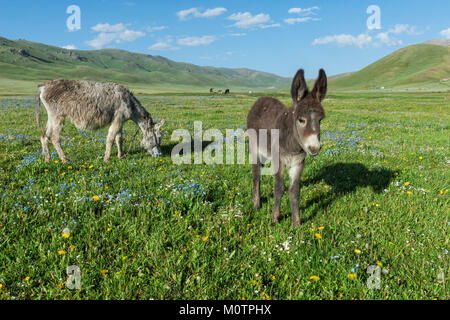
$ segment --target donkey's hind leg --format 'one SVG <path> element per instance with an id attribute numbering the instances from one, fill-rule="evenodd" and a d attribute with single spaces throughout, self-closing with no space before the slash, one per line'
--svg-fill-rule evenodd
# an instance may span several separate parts
<path id="1" fill-rule="evenodd" d="M 63 163 L 67 163 L 67 160 L 60 143 L 61 134 L 63 130 L 64 126 L 64 118 L 58 117 L 60 118 L 55 119 L 53 123 L 51 134 L 51 140 L 57 152 L 60 159 Z"/>
<path id="2" fill-rule="evenodd" d="M 116 120 L 114 121 L 113 121 L 109 129 L 108 134 L 106 141 L 106 149 L 104 158 L 104 162 L 109 162 L 111 155 L 112 146 L 115 140 L 117 135 L 122 129 L 122 125 L 123 124 Z"/>
<path id="3" fill-rule="evenodd" d="M 260 159 L 258 159 L 256 164 L 252 165 L 253 186 L 252 192 L 253 198 L 253 202 L 254 206 L 257 210 L 261 208 L 261 197 L 260 190 L 261 170 L 261 164 L 259 160 Z"/>
<path id="4" fill-rule="evenodd" d="M 50 155 L 48 146 L 52 131 L 51 128 L 51 124 L 52 123 L 48 122 L 43 132 L 42 133 L 40 140 L 42 145 L 42 150 L 44 157 L 46 163 L 50 162 Z"/>
<path id="5" fill-rule="evenodd" d="M 122 148 L 123 140 L 122 136 L 123 132 L 123 128 L 121 128 L 119 132 L 117 134 L 115 139 L 118 150 L 118 159 L 123 159 L 124 155 L 123 157 Z"/>

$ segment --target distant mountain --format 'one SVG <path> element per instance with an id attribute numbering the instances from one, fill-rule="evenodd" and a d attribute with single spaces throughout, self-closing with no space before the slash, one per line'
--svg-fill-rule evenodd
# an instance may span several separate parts
<path id="1" fill-rule="evenodd" d="M 446 46 L 450 46 L 450 39 L 445 39 L 437 38 L 425 42 L 425 44 L 430 44 Z"/>
<path id="2" fill-rule="evenodd" d="M 218 89 L 229 89 L 277 90 L 289 87 L 290 79 L 263 72 L 246 69 L 233 69 L 209 67 L 202 67 L 191 64 L 172 61 L 163 57 L 128 52 L 123 50 L 109 49 L 90 51 L 72 50 L 21 40 L 10 40 L 0 37 L 0 80 L 20 81 L 35 82 L 57 78 L 80 79 L 86 79 L 100 81 L 111 81 L 142 88 L 155 86 L 160 87 L 178 86 L 195 88 L 204 91 L 212 87 Z"/>
<path id="3" fill-rule="evenodd" d="M 400 88 L 444 88 L 448 87 L 450 90 L 450 47 L 442 45 L 428 44 L 418 44 L 409 46 L 401 49 L 381 59 L 359 71 L 330 78 L 330 87 L 336 89 L 353 90 L 383 88 L 387 89 Z"/>

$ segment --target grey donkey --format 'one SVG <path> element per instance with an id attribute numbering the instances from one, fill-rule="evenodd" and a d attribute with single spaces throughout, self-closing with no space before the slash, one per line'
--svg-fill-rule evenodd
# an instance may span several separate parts
<path id="1" fill-rule="evenodd" d="M 110 125 L 106 142 L 106 151 L 104 157 L 105 163 L 110 160 L 112 146 L 115 140 L 118 148 L 118 158 L 123 159 L 122 146 L 122 130 L 124 122 L 131 120 L 137 124 L 143 135 L 141 146 L 153 156 L 157 156 L 161 154 L 160 146 L 162 134 L 161 128 L 165 122 L 165 118 L 155 125 L 151 116 L 128 89 L 118 84 L 59 79 L 46 82 L 38 86 L 38 91 L 36 97 L 36 116 L 37 122 L 41 127 L 40 100 L 44 104 L 48 115 L 48 121 L 41 137 L 42 148 L 46 163 L 50 161 L 50 156 L 48 146 L 50 139 L 62 162 L 68 161 L 61 147 L 60 136 L 63 130 L 66 117 L 80 130 L 98 130 Z"/>
<path id="2" fill-rule="evenodd" d="M 314 156 L 318 154 L 321 148 L 320 139 L 320 122 L 325 116 L 325 111 L 321 104 L 326 95 L 327 89 L 327 77 L 324 70 L 320 69 L 318 78 L 312 91 L 308 89 L 304 76 L 304 71 L 300 69 L 293 80 L 291 91 L 293 106 L 289 108 L 276 99 L 269 97 L 263 97 L 258 99 L 248 114 L 247 125 L 248 129 L 253 129 L 257 132 L 261 129 L 266 129 L 269 135 L 272 129 L 278 130 L 279 138 L 278 153 L 275 157 L 271 152 L 271 148 L 260 145 L 258 137 L 249 136 L 249 146 L 252 155 L 257 155 L 252 164 L 253 186 L 253 203 L 256 209 L 261 207 L 260 183 L 261 169 L 267 159 L 279 162 L 273 167 L 278 169 L 275 173 L 274 196 L 274 207 L 272 215 L 272 222 L 277 223 L 279 219 L 281 200 L 285 191 L 284 176 L 284 169 L 288 170 L 290 181 L 289 192 L 293 225 L 300 226 L 299 206 L 300 188 L 300 179 L 304 168 L 306 155 Z"/>

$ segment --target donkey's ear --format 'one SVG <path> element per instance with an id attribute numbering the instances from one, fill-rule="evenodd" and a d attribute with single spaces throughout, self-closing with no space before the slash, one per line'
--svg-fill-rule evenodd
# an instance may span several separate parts
<path id="1" fill-rule="evenodd" d="M 308 94 L 308 90 L 306 82 L 304 76 L 304 70 L 300 68 L 296 74 L 293 80 L 291 88 L 291 94 L 294 104 L 296 104 Z"/>
<path id="2" fill-rule="evenodd" d="M 315 83 L 314 89 L 313 89 L 311 94 L 316 100 L 321 101 L 326 98 L 325 97 L 327 92 L 327 77 L 325 71 L 322 69 L 320 69 L 318 78 Z"/>

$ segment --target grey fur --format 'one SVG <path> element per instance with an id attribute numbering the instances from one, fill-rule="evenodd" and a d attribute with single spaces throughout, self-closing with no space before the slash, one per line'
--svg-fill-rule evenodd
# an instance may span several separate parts
<path id="1" fill-rule="evenodd" d="M 44 105 L 48 115 L 48 122 L 41 136 L 41 140 L 45 161 L 51 161 L 47 143 L 51 140 L 62 162 L 68 162 L 60 144 L 60 135 L 63 129 L 66 117 L 80 130 L 98 130 L 110 125 L 106 143 L 105 162 L 110 160 L 112 145 L 115 139 L 118 149 L 118 159 L 123 158 L 122 149 L 122 128 L 124 123 L 129 120 L 134 121 L 139 127 L 143 134 L 141 146 L 147 150 L 152 156 L 160 155 L 161 127 L 165 122 L 165 118 L 155 125 L 151 116 L 128 89 L 118 84 L 58 79 L 39 85 L 36 97 L 36 120 L 40 126 L 40 100 Z"/>

